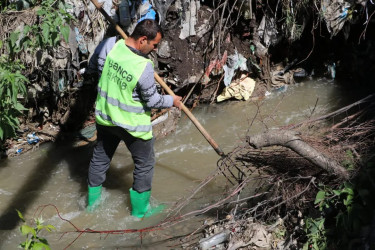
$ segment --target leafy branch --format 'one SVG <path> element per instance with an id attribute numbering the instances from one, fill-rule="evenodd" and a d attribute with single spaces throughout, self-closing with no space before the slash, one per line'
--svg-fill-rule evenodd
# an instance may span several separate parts
<path id="1" fill-rule="evenodd" d="M 27 225 L 25 220 L 21 212 L 17 210 L 18 215 L 19 217 L 24 223 L 20 228 L 21 233 L 26 236 L 26 240 L 19 245 L 24 249 L 42 250 L 43 249 L 49 250 L 51 249 L 47 240 L 47 239 L 43 238 L 39 236 L 40 232 L 44 230 L 50 232 L 56 228 L 52 225 L 43 225 L 44 222 L 42 218 L 36 219 L 35 220 L 35 224 L 37 224 L 33 227 L 29 225 Z"/>

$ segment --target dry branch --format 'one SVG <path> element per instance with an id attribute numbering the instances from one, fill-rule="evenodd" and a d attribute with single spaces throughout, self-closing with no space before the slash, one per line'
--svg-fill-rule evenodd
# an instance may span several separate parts
<path id="1" fill-rule="evenodd" d="M 314 164 L 329 172 L 338 176 L 344 179 L 349 179 L 349 173 L 341 166 L 332 159 L 331 159 L 315 149 L 302 140 L 299 136 L 297 136 L 298 133 L 294 131 L 284 130 L 269 130 L 264 133 L 255 135 L 247 138 L 247 140 L 250 145 L 258 149 L 269 146 L 273 146 L 277 145 L 286 147 L 293 150 L 300 155 Z"/>
<path id="2" fill-rule="evenodd" d="M 373 94 L 372 94 L 358 101 L 351 104 L 340 109 L 325 115 L 317 118 L 308 120 L 294 125 L 292 126 L 288 126 L 289 129 L 293 129 L 301 126 L 302 125 L 310 124 L 311 123 L 329 118 L 343 113 L 356 106 L 366 103 L 371 103 L 374 101 L 375 95 Z"/>

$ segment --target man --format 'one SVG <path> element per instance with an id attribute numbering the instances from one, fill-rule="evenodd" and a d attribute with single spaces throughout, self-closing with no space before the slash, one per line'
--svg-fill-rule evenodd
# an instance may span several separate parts
<path id="1" fill-rule="evenodd" d="M 167 108 L 172 106 L 181 107 L 180 96 L 160 95 L 157 91 L 154 79 L 154 71 L 152 62 L 146 56 L 156 49 L 163 36 L 160 26 L 153 20 L 145 19 L 138 24 L 131 35 L 126 41 L 122 40 L 117 41 L 106 57 L 105 62 L 99 82 L 96 104 L 97 141 L 89 167 L 88 180 L 88 211 L 92 211 L 100 200 L 102 184 L 105 180 L 107 171 L 115 151 L 120 141 L 124 141 L 131 154 L 135 166 L 133 174 L 134 181 L 130 192 L 132 215 L 140 218 L 151 214 L 149 201 L 151 193 L 151 186 L 155 161 L 154 156 L 154 139 L 152 135 L 152 130 L 150 112 L 152 108 Z"/>

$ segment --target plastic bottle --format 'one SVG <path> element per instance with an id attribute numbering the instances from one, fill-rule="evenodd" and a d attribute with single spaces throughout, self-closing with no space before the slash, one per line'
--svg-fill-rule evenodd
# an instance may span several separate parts
<path id="1" fill-rule="evenodd" d="M 131 23 L 131 18 L 129 8 L 130 8 L 128 0 L 122 0 L 119 6 L 119 14 L 120 24 L 124 27 L 128 27 Z"/>
<path id="2" fill-rule="evenodd" d="M 226 230 L 222 232 L 212 236 L 211 237 L 202 239 L 199 241 L 200 247 L 202 250 L 206 250 L 211 248 L 212 247 L 222 243 L 228 240 L 230 234 L 228 230 Z"/>

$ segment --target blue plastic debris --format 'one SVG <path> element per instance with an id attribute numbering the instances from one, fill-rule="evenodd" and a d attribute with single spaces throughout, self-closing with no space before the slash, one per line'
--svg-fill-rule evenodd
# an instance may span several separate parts
<path id="1" fill-rule="evenodd" d="M 35 132 L 31 133 L 27 135 L 27 140 L 28 144 L 33 144 L 38 143 L 40 139 L 39 138 L 39 137 L 35 135 Z"/>
<path id="2" fill-rule="evenodd" d="M 329 74 L 332 79 L 335 79 L 336 73 L 336 64 L 334 63 L 330 64 L 332 65 L 327 65 L 327 69 Z"/>
<path id="3" fill-rule="evenodd" d="M 273 90 L 276 92 L 285 92 L 287 90 L 288 86 L 289 85 L 284 85 L 280 87 L 279 87 Z"/>
<path id="4" fill-rule="evenodd" d="M 154 9 L 152 9 L 152 5 L 150 4 L 148 0 L 142 0 L 142 4 L 141 8 L 143 9 L 144 8 L 146 9 L 146 13 L 141 13 L 141 18 L 137 21 L 139 22 L 145 19 L 151 19 L 155 20 L 156 16 L 156 13 Z"/>
<path id="5" fill-rule="evenodd" d="M 19 154 L 23 151 L 22 147 L 21 149 L 17 149 L 16 152 L 18 154 Z"/>
<path id="6" fill-rule="evenodd" d="M 58 81 L 58 87 L 60 92 L 64 92 L 65 88 L 65 78 L 60 78 Z"/>
<path id="7" fill-rule="evenodd" d="M 83 54 L 87 54 L 88 51 L 87 50 L 86 45 L 84 41 L 83 37 L 79 32 L 78 28 L 76 27 L 74 28 L 76 36 L 76 40 L 78 44 L 79 49 Z"/>
<path id="8" fill-rule="evenodd" d="M 348 7 L 347 7 L 345 8 L 344 9 L 342 13 L 341 13 L 339 17 L 343 19 L 344 17 L 345 19 L 348 14 Z"/>

